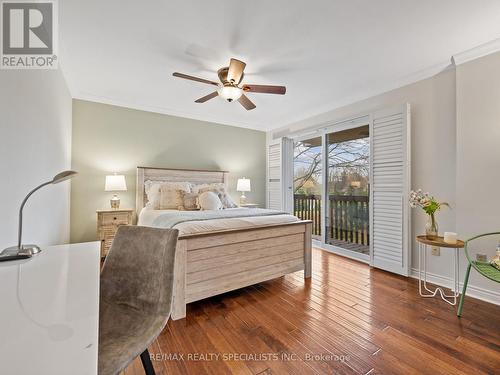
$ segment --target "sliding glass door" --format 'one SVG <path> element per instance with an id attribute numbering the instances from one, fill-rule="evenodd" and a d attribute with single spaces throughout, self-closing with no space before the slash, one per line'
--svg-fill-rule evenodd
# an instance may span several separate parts
<path id="1" fill-rule="evenodd" d="M 294 143 L 293 173 L 293 204 L 294 214 L 301 219 L 313 221 L 313 238 L 339 249 L 362 254 L 365 259 L 369 254 L 370 248 L 369 201 L 370 151 L 369 124 L 344 130 L 334 131 L 321 136 L 296 139 Z M 323 160 L 327 162 L 323 167 Z M 326 148 L 323 150 L 323 142 Z"/>
<path id="2" fill-rule="evenodd" d="M 318 126 L 306 134 L 293 138 L 293 159 L 289 157 L 286 162 L 289 179 L 285 186 L 289 194 L 285 200 L 296 216 L 313 222 L 313 237 L 317 240 L 316 245 L 335 253 L 369 263 L 375 267 L 404 275 L 409 273 L 411 238 L 409 234 L 410 222 L 407 202 L 410 183 L 410 154 L 411 139 L 410 106 L 405 105 L 386 108 L 348 120 Z M 291 184 L 292 168 L 294 178 Z"/>
<path id="3" fill-rule="evenodd" d="M 370 209 L 370 143 L 369 124 L 329 133 L 325 135 L 327 164 L 325 170 L 326 176 L 326 224 L 325 243 L 346 251 L 368 256 L 370 252 L 370 219 L 369 215 Z"/>
<path id="4" fill-rule="evenodd" d="M 322 234 L 321 227 L 321 217 L 322 213 L 321 209 L 322 195 L 322 137 L 315 137 L 302 140 L 296 140 L 294 144 L 294 158 L 293 167 L 294 171 L 293 184 L 293 202 L 294 214 L 301 219 L 306 220 L 312 220 L 313 224 L 312 233 L 314 239 L 321 239 Z"/>

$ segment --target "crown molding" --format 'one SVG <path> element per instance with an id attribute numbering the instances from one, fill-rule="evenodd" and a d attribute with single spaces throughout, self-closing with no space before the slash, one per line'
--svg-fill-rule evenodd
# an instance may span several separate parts
<path id="1" fill-rule="evenodd" d="M 386 84 L 380 84 L 376 87 L 369 89 L 347 98 L 345 98 L 327 106 L 320 107 L 301 116 L 290 119 L 285 122 L 277 124 L 276 128 L 269 130 L 272 132 L 278 132 L 285 128 L 289 128 L 290 132 L 317 125 L 314 121 L 307 125 L 303 123 L 312 120 L 316 117 L 338 109 L 391 91 L 420 81 L 434 76 L 442 72 L 472 60 L 500 51 L 500 39 L 496 39 L 462 52 L 456 54 L 451 57 L 451 61 L 444 61 L 424 69 L 417 71 Z"/>
<path id="2" fill-rule="evenodd" d="M 496 39 L 462 52 L 456 54 L 452 56 L 452 63 L 457 66 L 493 53 L 500 51 L 500 39 Z"/>
<path id="3" fill-rule="evenodd" d="M 389 92 L 421 81 L 435 76 L 450 69 L 454 69 L 454 65 L 447 60 L 401 77 L 390 82 L 381 82 L 371 88 L 366 89 L 348 97 L 336 101 L 325 106 L 321 106 L 293 118 L 288 118 L 283 122 L 275 124 L 275 127 L 269 130 L 273 134 L 287 129 L 291 133 L 297 132 L 306 129 L 313 129 L 326 122 L 317 120 L 317 117 L 326 115 L 339 109 Z M 331 121 L 336 120 L 343 120 L 341 119 L 331 119 Z"/>
<path id="4" fill-rule="evenodd" d="M 247 123 L 233 121 L 231 122 L 224 122 L 206 115 L 195 115 L 164 107 L 158 107 L 140 103 L 128 102 L 81 92 L 73 96 L 74 99 L 78 99 L 106 104 L 138 110 L 192 119 L 224 125 L 238 127 L 267 132 L 279 132 L 287 128 L 291 132 L 308 127 L 314 127 L 314 123 L 306 125 L 303 123 L 312 120 L 316 117 L 338 109 L 388 92 L 420 81 L 434 76 L 446 70 L 484 56 L 500 51 L 500 39 L 496 39 L 465 51 L 456 54 L 451 57 L 451 62 L 442 62 L 400 78 L 388 83 L 379 83 L 373 87 L 362 91 L 350 96 L 324 106 L 317 107 L 297 116 L 287 118 L 275 123 L 271 126 L 257 127 Z"/>
<path id="5" fill-rule="evenodd" d="M 413 73 L 395 80 L 387 84 L 383 83 L 371 88 L 350 96 L 324 106 L 317 107 L 298 116 L 288 117 L 284 120 L 275 122 L 271 125 L 257 127 L 250 124 L 236 121 L 228 122 L 224 122 L 206 115 L 195 115 L 165 107 L 158 107 L 136 102 L 123 101 L 108 97 L 100 96 L 85 92 L 78 92 L 72 95 L 73 99 L 89 101 L 132 109 L 186 118 L 223 125 L 239 127 L 254 130 L 266 132 L 277 132 L 289 126 L 291 131 L 295 125 L 301 122 L 354 103 L 391 91 L 436 75 L 443 71 L 453 67 L 448 60 Z"/>
<path id="6" fill-rule="evenodd" d="M 109 105 L 135 110 L 161 114 L 183 118 L 191 119 L 214 124 L 217 125 L 230 126 L 265 132 L 269 130 L 268 129 L 256 127 L 246 123 L 238 122 L 221 122 L 220 120 L 204 115 L 196 115 L 190 114 L 164 107 L 160 107 L 148 105 L 142 103 L 130 102 L 115 99 L 92 94 L 80 92 L 72 96 L 73 99 L 86 101 Z"/>

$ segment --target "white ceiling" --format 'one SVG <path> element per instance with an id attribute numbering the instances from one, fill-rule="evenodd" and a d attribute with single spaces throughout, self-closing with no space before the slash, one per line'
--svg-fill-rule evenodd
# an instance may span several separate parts
<path id="1" fill-rule="evenodd" d="M 115 0 L 65 0 L 59 2 L 60 12 L 61 65 L 73 97 L 209 121 L 264 130 L 270 130 L 394 87 L 431 68 L 444 67 L 453 55 L 500 37 L 500 0 L 318 0 L 314 1 L 266 0 L 241 1 L 233 0 L 151 0 L 147 1 Z M 282 84 L 287 86 L 287 95 L 247 94 L 258 107 L 252 111 L 246 111 L 237 103 L 227 103 L 218 97 L 204 104 L 195 104 L 194 100 L 213 91 L 211 86 L 172 77 L 172 72 L 176 71 L 217 81 L 216 70 L 227 64 L 231 56 L 248 62 L 244 82 L 259 84 Z"/>

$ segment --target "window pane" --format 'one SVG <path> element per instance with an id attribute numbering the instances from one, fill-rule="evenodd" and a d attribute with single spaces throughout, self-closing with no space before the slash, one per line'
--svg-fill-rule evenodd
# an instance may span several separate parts
<path id="1" fill-rule="evenodd" d="M 370 150 L 369 125 L 328 134 L 327 138 L 328 162 L 328 171 L 327 186 L 328 196 L 327 219 L 327 231 L 326 242 L 332 245 L 338 246 L 348 250 L 369 254 L 369 190 Z"/>
<path id="2" fill-rule="evenodd" d="M 321 137 L 316 137 L 307 140 L 296 142 L 294 146 L 294 209 L 295 215 L 304 220 L 313 220 L 313 237 L 320 238 L 321 234 L 321 202 L 322 180 L 321 151 Z"/>

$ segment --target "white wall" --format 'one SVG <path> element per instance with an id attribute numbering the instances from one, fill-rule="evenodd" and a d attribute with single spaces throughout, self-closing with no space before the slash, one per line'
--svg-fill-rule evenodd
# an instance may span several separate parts
<path id="1" fill-rule="evenodd" d="M 495 53 L 464 64 L 457 67 L 457 176 L 456 184 L 457 188 L 457 230 L 466 236 L 470 236 L 475 234 L 500 231 L 500 73 L 500 53 Z M 495 290 L 500 296 L 500 284 L 491 281 L 472 272 L 471 277 L 471 284 L 487 290 Z M 483 243 L 480 251 L 491 255 L 496 243 Z M 492 240 L 498 241 L 500 237 L 498 236 Z"/>
<path id="2" fill-rule="evenodd" d="M 57 173 L 71 167 L 71 143 L 72 101 L 62 74 L 59 70 L 55 71 L 41 70 L 0 70 L 0 174 L 1 178 L 0 189 L 0 250 L 17 243 L 17 219 L 19 205 L 26 194 L 37 185 L 50 179 Z M 68 181 L 57 185 L 49 185 L 32 196 L 25 207 L 24 231 L 23 242 L 45 245 L 69 242 L 69 217 L 70 186 Z"/>
<path id="3" fill-rule="evenodd" d="M 455 67 L 451 66 L 435 76 L 329 112 L 292 124 L 268 134 L 268 140 L 273 138 L 273 133 L 284 137 L 288 133 L 298 132 L 328 122 L 335 122 L 367 114 L 377 109 L 398 105 L 408 102 L 411 106 L 412 138 L 412 187 L 431 192 L 439 200 L 449 202 L 453 208 L 449 210 L 445 209 L 438 213 L 439 232 L 458 231 L 461 237 L 469 235 L 471 232 L 456 224 L 458 212 L 456 191 L 457 177 L 457 155 L 457 112 L 461 117 L 463 112 L 457 111 L 457 101 L 456 72 Z M 441 256 L 430 256 L 428 271 L 435 276 L 432 281 L 446 285 L 451 285 L 453 255 L 448 249 L 441 249 Z M 471 283 L 470 293 L 482 298 L 500 303 L 500 294 L 495 296 L 495 285 L 486 286 L 475 277 Z M 423 232 L 427 216 L 420 210 L 412 210 L 412 237 Z M 499 172 L 498 163 L 500 143 L 497 138 L 496 147 L 480 155 L 474 154 L 479 158 L 485 157 L 495 160 Z M 476 134 L 476 138 L 489 138 L 492 134 L 492 127 L 496 113 L 491 113 L 484 133 L 480 135 Z M 418 260 L 418 247 L 414 241 L 412 252 L 412 268 L 416 268 Z M 499 184 L 500 176 L 497 172 L 497 183 L 489 186 L 489 197 Z M 489 212 L 492 221 L 499 218 L 500 208 L 496 213 Z M 500 111 L 500 96 L 496 96 L 496 111 Z M 462 261 L 462 280 L 466 263 L 463 256 Z M 475 139 L 474 147 L 482 147 L 479 139 Z M 487 227 L 481 226 L 475 230 L 483 233 Z M 500 116 L 496 116 L 498 123 L 496 131 L 500 128 Z M 483 167 L 476 160 L 471 164 Z M 496 82 L 496 91 L 500 90 L 500 84 Z M 488 154 L 497 151 L 496 158 Z M 489 293 L 481 293 L 482 288 L 486 288 Z M 475 132 L 471 125 L 468 131 Z M 481 97 L 475 91 L 476 98 Z M 471 138 L 466 134 L 465 139 Z M 496 73 L 499 78 L 500 73 Z"/>

